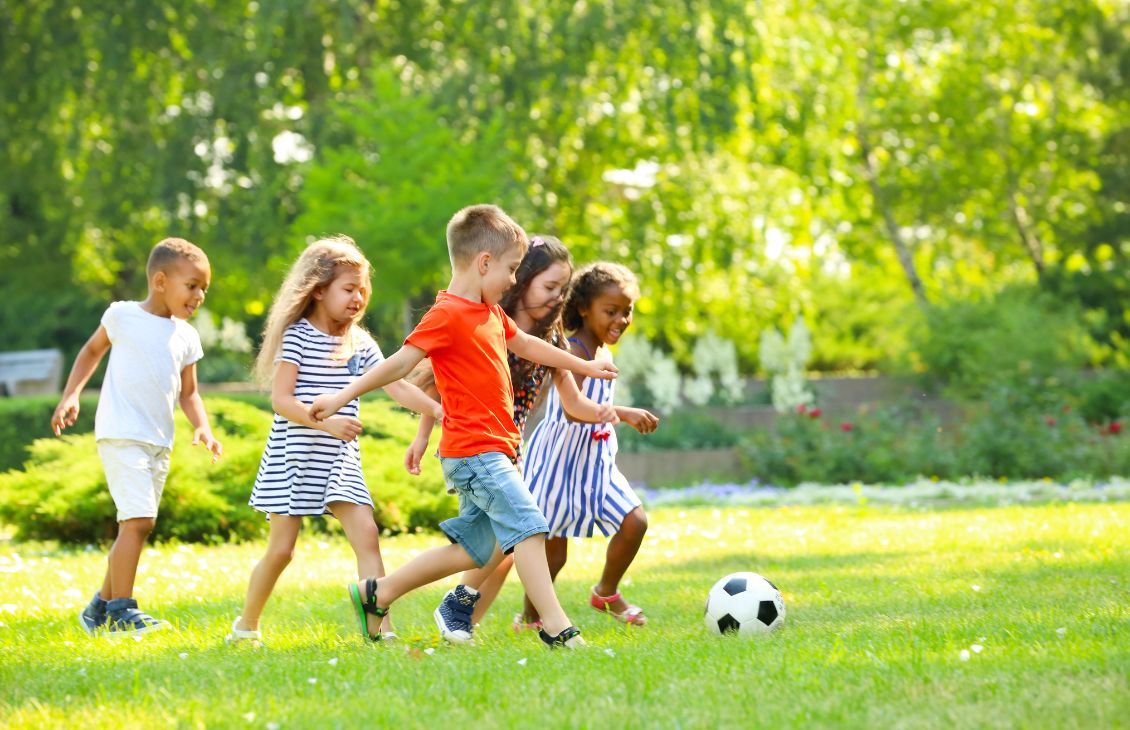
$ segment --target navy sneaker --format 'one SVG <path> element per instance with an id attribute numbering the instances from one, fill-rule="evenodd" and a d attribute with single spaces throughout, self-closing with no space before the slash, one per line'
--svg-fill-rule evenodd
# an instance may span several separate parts
<path id="1" fill-rule="evenodd" d="M 470 589 L 463 585 L 459 585 L 447 592 L 434 613 L 434 617 L 442 639 L 450 642 L 461 643 L 468 642 L 472 639 L 473 629 L 471 620 L 475 604 L 481 595 L 477 591 L 472 594 Z"/>
<path id="2" fill-rule="evenodd" d="M 87 632 L 92 635 L 98 630 L 105 626 L 107 619 L 107 602 L 101 597 L 100 592 L 96 592 L 89 603 L 80 613 L 79 617 L 80 623 Z"/>
<path id="3" fill-rule="evenodd" d="M 136 600 L 132 598 L 110 600 L 107 605 L 107 625 L 110 636 L 137 635 L 168 628 L 168 622 L 156 619 L 139 610 Z"/>

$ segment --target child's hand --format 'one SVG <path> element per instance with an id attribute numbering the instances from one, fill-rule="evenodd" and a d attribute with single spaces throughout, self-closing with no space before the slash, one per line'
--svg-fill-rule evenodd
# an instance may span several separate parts
<path id="1" fill-rule="evenodd" d="M 612 404 L 597 405 L 595 422 L 601 423 L 614 426 L 618 424 L 620 421 L 615 408 Z"/>
<path id="2" fill-rule="evenodd" d="M 335 394 L 323 394 L 316 397 L 309 408 L 309 414 L 312 420 L 316 421 L 322 421 L 327 419 L 338 411 L 344 404 L 338 402 Z"/>
<path id="3" fill-rule="evenodd" d="M 410 445 L 405 455 L 404 465 L 408 473 L 414 475 L 419 475 L 421 472 L 421 465 L 422 459 L 426 452 L 428 445 L 428 441 L 417 438 Z"/>
<path id="4" fill-rule="evenodd" d="M 52 428 L 56 436 L 59 436 L 65 428 L 74 424 L 77 419 L 80 409 L 79 396 L 75 394 L 62 399 L 55 410 L 51 419 Z"/>
<path id="5" fill-rule="evenodd" d="M 444 416 L 444 413 L 441 405 L 437 404 L 433 410 L 432 416 L 436 422 L 442 425 Z"/>
<path id="6" fill-rule="evenodd" d="M 358 418 L 350 416 L 335 416 L 324 419 L 322 426 L 325 431 L 335 437 L 347 442 L 354 440 L 362 432 L 363 428 L 362 422 Z"/>
<path id="7" fill-rule="evenodd" d="M 622 408 L 623 420 L 627 423 L 641 434 L 649 434 L 655 431 L 659 425 L 659 421 L 658 417 L 646 410 L 637 408 Z"/>
<path id="8" fill-rule="evenodd" d="M 212 452 L 212 463 L 216 463 L 222 456 L 223 450 L 222 445 L 214 436 L 208 427 L 202 426 L 194 430 L 192 445 L 196 445 L 201 444 L 207 449 Z"/>
<path id="9" fill-rule="evenodd" d="M 619 369 L 609 360 L 605 359 L 599 359 L 586 362 L 587 366 L 583 375 L 600 379 L 615 379 Z"/>

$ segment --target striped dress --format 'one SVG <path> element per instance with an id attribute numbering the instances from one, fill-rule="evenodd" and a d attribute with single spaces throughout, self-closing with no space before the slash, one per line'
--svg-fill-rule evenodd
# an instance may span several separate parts
<path id="1" fill-rule="evenodd" d="M 358 439 L 345 442 L 327 433 L 292 422 L 276 413 L 249 502 L 250 506 L 265 513 L 295 516 L 326 515 L 330 502 L 340 501 L 369 506 L 373 503 L 362 472 Z M 375 341 L 359 329 L 355 335 L 354 352 L 347 360 L 333 359 L 342 338 L 323 333 L 303 318 L 284 332 L 281 349 L 275 360 L 294 363 L 298 368 L 295 390 L 295 398 L 304 405 L 310 405 L 316 396 L 340 390 L 384 359 Z M 353 400 L 339 411 L 339 415 L 358 416 L 360 400 Z"/>
<path id="2" fill-rule="evenodd" d="M 556 388 L 551 388 L 547 397 L 544 419 L 535 427 L 526 444 L 524 480 L 549 523 L 549 537 L 593 537 L 597 529 L 606 537 L 618 532 L 625 516 L 642 503 L 616 465 L 617 441 L 615 429 L 606 425 L 570 422 L 566 417 Z M 587 378 L 582 382 L 581 393 L 601 405 L 613 403 L 615 381 Z"/>

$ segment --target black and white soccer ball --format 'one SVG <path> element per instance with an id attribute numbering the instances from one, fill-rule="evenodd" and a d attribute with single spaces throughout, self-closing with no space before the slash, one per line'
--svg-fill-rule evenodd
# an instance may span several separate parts
<path id="1" fill-rule="evenodd" d="M 715 634 L 735 633 L 742 636 L 749 636 L 767 633 L 779 629 L 785 620 L 786 610 L 781 593 L 771 582 L 756 573 L 748 572 L 739 572 L 723 577 L 709 591 L 706 603 L 704 621 L 708 629 Z"/>

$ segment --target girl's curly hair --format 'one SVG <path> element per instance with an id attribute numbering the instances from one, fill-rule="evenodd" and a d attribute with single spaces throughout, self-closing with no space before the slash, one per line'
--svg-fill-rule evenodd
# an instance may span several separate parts
<path id="1" fill-rule="evenodd" d="M 576 272 L 571 283 L 571 290 L 562 314 L 563 325 L 567 331 L 577 331 L 584 325 L 580 310 L 589 306 L 594 299 L 611 287 L 617 287 L 633 302 L 639 299 L 640 293 L 638 281 L 635 275 L 623 265 L 607 262 L 596 262 L 583 267 Z"/>

